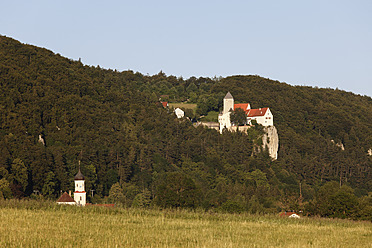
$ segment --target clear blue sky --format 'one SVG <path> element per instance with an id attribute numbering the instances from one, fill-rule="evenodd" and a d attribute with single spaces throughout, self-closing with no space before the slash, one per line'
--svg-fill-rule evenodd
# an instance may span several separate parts
<path id="1" fill-rule="evenodd" d="M 139 71 L 144 74 L 156 74 L 161 70 L 168 75 L 181 76 L 185 78 L 203 76 L 258 75 L 294 85 L 305 85 L 336 88 L 364 95 L 372 96 L 372 0 L 287 1 L 269 0 L 256 1 L 218 0 L 180 1 L 172 0 L 144 1 L 86 1 L 56 0 L 30 1 L 9 0 L 0 2 L 0 34 L 13 38 L 25 43 L 47 48 L 66 57 L 76 60 L 80 58 L 84 64 L 99 65 L 104 68 Z"/>

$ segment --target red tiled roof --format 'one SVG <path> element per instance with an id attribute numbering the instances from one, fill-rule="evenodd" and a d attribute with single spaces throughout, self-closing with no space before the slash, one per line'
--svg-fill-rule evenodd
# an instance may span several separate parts
<path id="1" fill-rule="evenodd" d="M 238 108 L 243 109 L 245 111 L 249 110 L 248 109 L 249 103 L 241 103 L 239 104 L 234 104 L 234 110 Z"/>
<path id="2" fill-rule="evenodd" d="M 252 109 L 248 109 L 249 103 L 242 103 L 238 104 L 234 104 L 234 110 L 238 108 L 243 109 L 246 113 L 248 118 L 249 117 L 264 116 L 266 113 L 268 109 L 266 106 L 266 108 Z"/>
<path id="3" fill-rule="evenodd" d="M 285 216 L 289 216 L 293 214 L 297 214 L 294 212 L 283 212 L 279 214 L 279 216 L 284 217 Z"/>
<path id="4" fill-rule="evenodd" d="M 265 108 L 255 109 L 251 109 L 248 111 L 247 112 L 247 117 L 263 116 L 265 115 L 268 109 L 267 107 Z"/>
<path id="5" fill-rule="evenodd" d="M 161 102 L 161 103 L 165 109 L 166 106 L 167 108 L 168 103 L 169 102 Z"/>
<path id="6" fill-rule="evenodd" d="M 58 202 L 75 202 L 73 198 L 66 192 L 64 192 L 61 197 L 56 201 Z"/>

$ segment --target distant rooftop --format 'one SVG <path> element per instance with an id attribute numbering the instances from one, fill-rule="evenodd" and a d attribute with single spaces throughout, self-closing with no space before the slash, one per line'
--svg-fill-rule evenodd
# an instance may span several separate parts
<path id="1" fill-rule="evenodd" d="M 58 202 L 75 202 L 73 198 L 66 192 L 64 192 L 61 197 L 56 201 Z"/>
<path id="2" fill-rule="evenodd" d="M 83 174 L 81 172 L 79 167 L 79 170 L 77 174 L 75 175 L 74 180 L 85 180 L 85 178 Z"/>
<path id="3" fill-rule="evenodd" d="M 229 91 L 224 98 L 225 99 L 233 99 L 233 97 Z"/>

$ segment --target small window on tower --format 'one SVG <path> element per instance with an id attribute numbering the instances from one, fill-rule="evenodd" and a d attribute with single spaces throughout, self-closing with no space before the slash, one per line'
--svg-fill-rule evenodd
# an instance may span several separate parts
<path id="1" fill-rule="evenodd" d="M 82 196 L 80 196 L 80 202 L 82 200 Z"/>

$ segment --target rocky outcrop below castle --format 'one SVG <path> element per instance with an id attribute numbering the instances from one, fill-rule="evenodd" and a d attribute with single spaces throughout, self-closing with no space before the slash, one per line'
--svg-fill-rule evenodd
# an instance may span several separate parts
<path id="1" fill-rule="evenodd" d="M 264 130 L 265 132 L 262 138 L 263 144 L 264 145 L 262 145 L 264 149 L 267 148 L 270 156 L 273 160 L 276 160 L 278 158 L 279 140 L 279 139 L 276 127 L 274 126 L 267 126 L 269 127 L 264 127 Z"/>
<path id="2" fill-rule="evenodd" d="M 256 147 L 256 149 L 254 153 L 257 152 L 261 151 L 265 149 L 268 149 L 269 154 L 272 159 L 275 160 L 278 158 L 279 140 L 277 130 L 275 126 L 265 126 L 267 127 L 263 127 L 264 133 L 262 137 L 262 150 L 261 147 Z M 215 122 L 198 122 L 193 124 L 196 127 L 201 125 L 212 129 L 219 130 L 219 124 Z M 238 128 L 240 132 L 247 132 L 248 129 L 252 127 L 247 125 L 245 126 L 232 126 L 226 129 L 232 132 L 236 132 Z"/>

